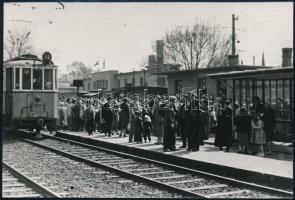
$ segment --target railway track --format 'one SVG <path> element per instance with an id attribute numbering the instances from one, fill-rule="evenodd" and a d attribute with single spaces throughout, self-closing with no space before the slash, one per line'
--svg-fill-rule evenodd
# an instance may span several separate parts
<path id="1" fill-rule="evenodd" d="M 7 163 L 3 161 L 2 162 L 2 197 L 7 198 L 34 198 L 53 197 L 58 198 L 61 196 L 54 192 L 38 183 L 37 182 L 38 177 L 33 177 L 26 173 L 23 173 L 13 167 Z"/>
<path id="2" fill-rule="evenodd" d="M 139 157 L 103 148 L 69 140 L 51 136 L 46 136 L 46 139 L 39 141 L 34 141 L 25 139 L 25 141 L 37 146 L 78 161 L 83 162 L 89 165 L 117 173 L 123 176 L 147 183 L 171 191 L 178 193 L 185 196 L 204 198 L 285 198 L 289 198 L 293 197 L 293 193 L 289 191 L 281 190 L 236 180 L 225 177 L 215 175 L 169 164 Z"/>

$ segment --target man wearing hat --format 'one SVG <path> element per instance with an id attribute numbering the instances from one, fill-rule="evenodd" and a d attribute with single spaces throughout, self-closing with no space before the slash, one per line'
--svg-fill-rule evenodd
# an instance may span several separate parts
<path id="1" fill-rule="evenodd" d="M 154 144 L 162 144 L 163 142 L 164 124 L 164 120 L 162 116 L 160 114 L 160 103 L 161 97 L 158 95 L 157 95 L 154 100 L 155 104 L 153 109 L 152 111 L 153 117 L 154 133 L 158 138 L 157 142 Z"/>
<path id="2" fill-rule="evenodd" d="M 127 98 L 125 98 L 127 97 L 123 98 L 123 102 L 120 106 L 120 114 L 119 123 L 120 133 L 121 131 L 120 136 L 123 137 L 121 136 L 125 137 L 127 135 L 128 125 L 130 121 L 129 106 L 127 103 Z"/>
<path id="3" fill-rule="evenodd" d="M 92 101 L 91 100 L 87 100 L 86 103 L 86 107 L 87 107 L 85 111 L 86 128 L 87 131 L 89 135 L 93 135 L 93 131 L 95 130 L 95 110 L 92 104 Z"/>
<path id="4" fill-rule="evenodd" d="M 69 97 L 66 102 L 66 113 L 68 128 L 70 130 L 72 130 L 72 109 L 73 105 L 71 100 Z"/>
<path id="5" fill-rule="evenodd" d="M 162 115 L 164 119 L 164 134 L 163 147 L 164 151 L 175 151 L 176 149 L 175 145 L 176 141 L 176 118 L 175 120 L 176 112 L 176 106 L 175 108 L 176 97 L 172 96 L 170 96 L 169 99 L 170 105 L 168 105 L 164 106 L 161 110 Z"/>
<path id="6" fill-rule="evenodd" d="M 217 122 L 217 126 L 215 140 L 215 145 L 219 147 L 220 151 L 223 148 L 221 147 L 226 146 L 226 152 L 229 152 L 229 146 L 231 145 L 232 141 L 232 130 L 233 132 L 232 125 L 232 110 L 230 106 L 230 101 L 228 100 L 226 100 L 224 104 L 224 108 L 220 110 L 220 115 L 218 115 Z"/>
<path id="7" fill-rule="evenodd" d="M 112 98 L 110 96 L 108 97 L 107 98 L 107 102 L 103 105 L 102 110 L 102 117 L 105 123 L 105 134 L 107 134 L 110 138 L 111 136 L 111 128 L 113 120 L 113 115 L 111 106 L 111 102 Z"/>
<path id="8" fill-rule="evenodd" d="M 186 101 L 185 97 L 182 97 L 180 100 L 180 105 L 176 115 L 177 122 L 181 136 L 183 145 L 178 148 L 186 148 L 187 146 L 187 128 L 185 111 L 186 107 Z"/>
<path id="9" fill-rule="evenodd" d="M 201 112 L 199 108 L 199 103 L 196 96 L 191 96 L 190 100 L 189 98 L 189 103 L 188 108 L 186 112 L 186 119 L 188 131 L 188 146 L 187 150 L 190 151 L 199 151 L 200 139 L 200 130 L 201 116 Z"/>

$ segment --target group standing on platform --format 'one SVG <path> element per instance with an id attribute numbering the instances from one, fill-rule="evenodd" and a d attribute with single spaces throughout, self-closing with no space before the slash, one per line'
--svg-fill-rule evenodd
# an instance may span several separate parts
<path id="1" fill-rule="evenodd" d="M 151 134 L 159 138 L 155 144 L 162 145 L 165 152 L 172 151 L 183 148 L 189 151 L 199 151 L 200 147 L 209 136 L 209 131 L 215 130 L 215 139 L 214 143 L 221 151 L 225 146 L 225 151 L 229 152 L 230 147 L 235 141 L 238 145 L 239 153 L 250 153 L 249 148 L 259 156 L 264 156 L 264 146 L 268 148 L 268 153 L 271 153 L 271 143 L 274 135 L 275 123 L 275 114 L 270 105 L 263 106 L 260 102 L 259 97 L 253 98 L 253 105 L 249 108 L 235 106 L 235 110 L 231 108 L 232 103 L 231 99 L 218 98 L 214 101 L 190 93 L 186 95 L 177 96 L 156 96 L 150 101 L 140 99 L 138 95 L 133 98 L 124 97 L 114 98 L 110 96 L 101 98 L 60 98 L 58 109 L 58 114 L 57 127 L 60 129 L 75 131 L 86 131 L 89 135 L 93 135 L 96 131 L 104 134 L 109 137 L 116 134 L 120 137 L 128 137 L 128 141 L 140 143 L 145 142 L 151 142 Z M 182 146 L 176 147 L 177 136 L 181 136 Z"/>

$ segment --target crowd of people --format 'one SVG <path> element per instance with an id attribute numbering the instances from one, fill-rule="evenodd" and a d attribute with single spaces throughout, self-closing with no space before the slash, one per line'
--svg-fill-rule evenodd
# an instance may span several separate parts
<path id="1" fill-rule="evenodd" d="M 215 101 L 189 93 L 190 94 L 179 96 L 154 96 L 148 99 L 142 99 L 138 96 L 129 97 L 125 96 L 121 96 L 117 98 L 110 96 L 99 98 L 59 98 L 57 129 L 65 129 L 73 131 L 85 131 L 92 136 L 95 132 L 104 134 L 109 137 L 116 134 L 120 137 L 129 137 L 129 142 L 134 142 L 138 143 L 147 142 L 151 142 L 151 134 L 159 138 L 155 144 L 163 145 L 163 151 L 174 151 L 179 148 L 185 148 L 189 151 L 199 151 L 199 147 L 204 144 L 204 140 L 208 139 L 209 132 L 215 132 L 215 145 L 221 150 L 226 146 L 226 153 L 234 142 L 238 143 L 239 153 L 249 153 L 251 147 L 251 153 L 259 154 L 257 156 L 264 156 L 264 145 L 268 147 L 268 153 L 271 153 L 270 144 L 272 142 L 275 126 L 275 117 L 274 112 L 269 105 L 263 106 L 260 102 L 259 96 L 253 99 L 253 104 L 250 108 L 234 106 L 233 111 L 231 99 L 219 98 L 218 96 Z M 176 148 L 176 137 L 181 136 L 182 145 Z"/>

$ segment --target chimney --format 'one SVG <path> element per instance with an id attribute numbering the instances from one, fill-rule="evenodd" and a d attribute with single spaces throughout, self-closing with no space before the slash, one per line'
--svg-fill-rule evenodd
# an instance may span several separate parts
<path id="1" fill-rule="evenodd" d="M 156 43 L 156 48 L 157 60 L 158 64 L 163 64 L 163 60 L 164 54 L 163 49 L 164 51 L 164 44 L 163 40 L 157 40 Z"/>
<path id="2" fill-rule="evenodd" d="M 230 66 L 235 66 L 239 65 L 239 56 L 237 55 L 230 55 L 226 56 L 228 57 L 228 62 Z"/>
<path id="3" fill-rule="evenodd" d="M 265 66 L 265 62 L 264 53 L 263 51 L 262 58 L 262 64 L 260 64 L 264 67 Z"/>
<path id="4" fill-rule="evenodd" d="M 287 67 L 293 65 L 291 64 L 292 54 L 292 48 L 282 48 L 282 67 Z"/>
<path id="5" fill-rule="evenodd" d="M 155 65 L 156 63 L 156 56 L 154 55 L 149 55 L 148 60 L 148 65 L 151 66 Z"/>

